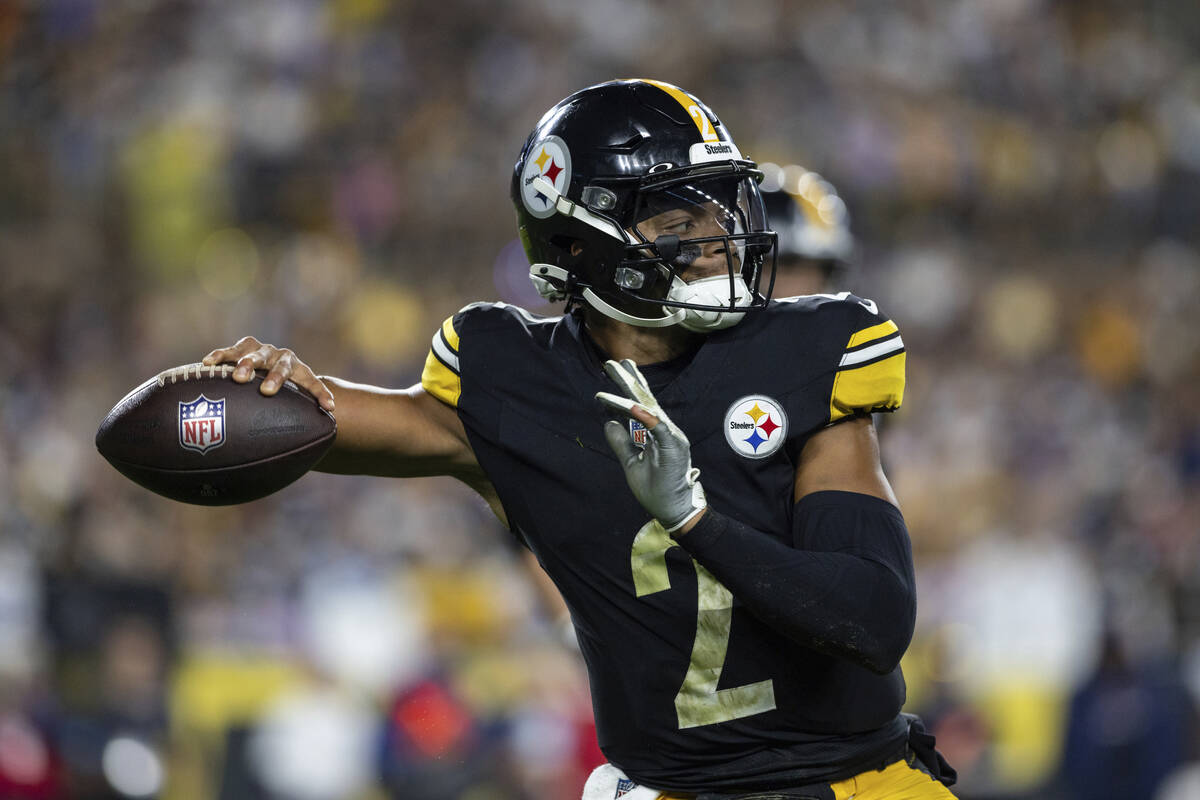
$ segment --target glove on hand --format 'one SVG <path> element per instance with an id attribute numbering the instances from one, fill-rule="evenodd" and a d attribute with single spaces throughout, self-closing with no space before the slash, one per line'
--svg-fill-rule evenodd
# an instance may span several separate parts
<path id="1" fill-rule="evenodd" d="M 610 360 L 605 363 L 605 371 L 621 390 L 624 396 L 603 392 L 596 393 L 596 398 L 621 417 L 605 422 L 605 437 L 622 464 L 629 486 L 642 506 L 670 532 L 676 531 L 707 506 L 704 489 L 698 481 L 700 471 L 691 464 L 690 443 L 686 436 L 670 419 L 661 407 L 634 362 L 627 359 L 620 362 Z M 636 404 L 658 420 L 647 425 L 647 443 L 644 449 L 634 444 L 630 435 L 627 420 L 634 419 L 633 410 Z"/>

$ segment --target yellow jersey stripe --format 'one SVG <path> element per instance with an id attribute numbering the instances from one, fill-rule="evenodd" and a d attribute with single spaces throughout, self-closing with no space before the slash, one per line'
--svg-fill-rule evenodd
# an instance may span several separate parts
<path id="1" fill-rule="evenodd" d="M 448 405 L 457 408 L 458 402 L 461 395 L 461 377 L 444 364 L 431 350 L 426 359 L 421 378 L 421 385 L 426 391 Z"/>
<path id="2" fill-rule="evenodd" d="M 421 378 L 422 387 L 443 402 L 456 408 L 461 394 L 461 379 L 459 373 L 459 360 L 458 353 L 460 338 L 453 325 L 453 316 L 446 319 L 439 331 L 434 334 L 429 352 L 426 359 Z"/>
<path id="3" fill-rule="evenodd" d="M 453 326 L 453 317 L 449 317 L 443 322 L 442 331 L 446 341 L 456 354 L 458 350 L 460 343 L 459 335 Z"/>
<path id="4" fill-rule="evenodd" d="M 830 423 L 856 413 L 896 409 L 902 404 L 904 394 L 906 353 L 900 352 L 895 355 L 861 367 L 841 370 L 835 374 L 830 404 Z"/>
<path id="5" fill-rule="evenodd" d="M 857 332 L 852 335 L 847 345 L 847 348 L 852 348 L 872 340 L 897 332 L 899 327 L 891 320 L 886 320 L 885 322 L 866 328 Z"/>
<path id="6" fill-rule="evenodd" d="M 667 83 L 648 79 L 639 79 L 643 82 L 653 85 L 667 93 L 681 105 L 692 118 L 704 141 L 719 141 L 713 122 L 705 113 L 697 101 L 675 86 Z"/>

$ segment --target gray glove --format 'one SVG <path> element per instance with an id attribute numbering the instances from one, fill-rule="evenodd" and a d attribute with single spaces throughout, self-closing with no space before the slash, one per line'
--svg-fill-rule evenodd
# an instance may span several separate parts
<path id="1" fill-rule="evenodd" d="M 624 396 L 603 392 L 596 393 L 596 398 L 620 415 L 620 419 L 610 419 L 605 424 L 606 439 L 622 464 L 629 486 L 642 506 L 670 532 L 676 531 L 707 506 L 704 489 L 698 481 L 700 470 L 692 466 L 689 441 L 681 429 L 673 423 L 661 407 L 634 362 L 627 359 L 621 362 L 610 360 L 605 363 L 605 371 L 620 388 Z M 634 418 L 632 412 L 634 405 L 639 406 L 658 419 L 658 423 L 649 428 L 645 449 L 633 444 L 627 421 Z"/>

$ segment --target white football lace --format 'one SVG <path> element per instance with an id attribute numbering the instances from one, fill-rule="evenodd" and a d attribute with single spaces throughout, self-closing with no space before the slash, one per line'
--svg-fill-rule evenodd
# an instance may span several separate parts
<path id="1" fill-rule="evenodd" d="M 209 378 L 217 377 L 218 371 L 221 378 L 227 378 L 235 368 L 233 365 L 227 364 L 205 366 L 199 362 L 165 370 L 157 376 L 157 383 L 160 388 L 169 381 L 172 385 L 181 380 L 185 382 L 193 377 L 198 380 L 203 377 L 202 373 L 206 371 Z"/>

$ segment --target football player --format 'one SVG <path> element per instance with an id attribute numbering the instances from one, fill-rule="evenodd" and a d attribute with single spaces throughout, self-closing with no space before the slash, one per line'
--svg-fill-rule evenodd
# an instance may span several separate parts
<path id="1" fill-rule="evenodd" d="M 585 797 L 688 797 L 947 798 L 953 776 L 916 720 L 899 713 L 906 693 L 899 663 L 913 632 L 915 601 L 911 548 L 903 517 L 881 468 L 871 414 L 900 406 L 904 388 L 904 346 L 896 326 L 871 301 L 845 293 L 770 300 L 777 237 L 767 226 L 755 162 L 745 158 L 716 114 L 692 94 L 657 80 L 622 80 L 582 89 L 548 110 L 526 140 L 512 174 L 511 193 L 533 280 L 543 297 L 566 302 L 563 316 L 547 318 L 501 303 L 473 303 L 447 319 L 435 334 L 420 385 L 395 391 L 317 375 L 292 352 L 248 338 L 207 354 L 205 364 L 236 362 L 234 380 L 247 381 L 255 368 L 268 370 L 260 391 L 273 395 L 287 378 L 310 390 L 338 418 L 338 438 L 318 470 L 390 476 L 453 475 L 476 489 L 540 562 L 567 602 L 590 679 L 599 742 L 608 761 L 590 779 Z"/>
<path id="2" fill-rule="evenodd" d="M 830 292 L 844 287 L 855 249 L 846 206 L 833 185 L 816 173 L 796 165 L 779 166 L 772 164 L 761 164 L 765 177 L 761 186 L 768 223 L 778 236 L 777 269 L 774 296 L 785 297 Z"/>

